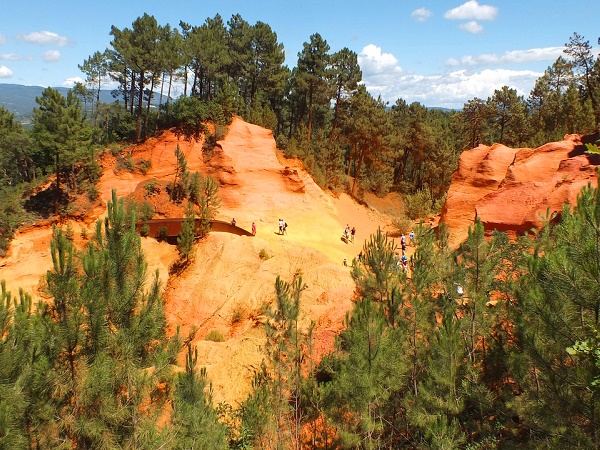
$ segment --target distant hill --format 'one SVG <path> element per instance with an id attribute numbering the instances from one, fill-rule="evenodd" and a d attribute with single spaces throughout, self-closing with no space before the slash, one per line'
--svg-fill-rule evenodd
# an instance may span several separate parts
<path id="1" fill-rule="evenodd" d="M 38 106 L 35 99 L 41 96 L 45 88 L 41 86 L 29 86 L 14 84 L 8 84 L 0 83 L 0 105 L 14 114 L 16 119 L 23 124 L 30 123 L 34 108 Z M 111 103 L 118 100 L 112 97 L 111 90 L 100 90 L 100 101 L 106 103 Z M 53 87 L 65 97 L 70 89 L 63 87 Z M 158 94 L 154 96 L 153 104 L 157 105 Z"/>

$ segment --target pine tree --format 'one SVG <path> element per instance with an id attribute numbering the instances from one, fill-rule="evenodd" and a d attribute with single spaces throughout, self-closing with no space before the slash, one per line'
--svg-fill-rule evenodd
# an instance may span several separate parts
<path id="1" fill-rule="evenodd" d="M 520 311 L 517 331 L 522 352 L 513 354 L 514 378 L 520 381 L 521 396 L 515 398 L 512 405 L 519 417 L 529 429 L 532 445 L 578 448 L 599 448 L 598 441 L 600 406 L 597 389 L 593 387 L 600 372 L 593 353 L 573 351 L 583 344 L 595 342 L 600 323 L 600 197 L 598 189 L 589 186 L 583 189 L 573 210 L 566 204 L 562 211 L 560 223 L 549 234 L 545 242 L 531 254 L 527 265 L 531 276 L 523 277 L 518 295 Z"/>
<path id="2" fill-rule="evenodd" d="M 180 259 L 186 264 L 193 259 L 193 246 L 195 239 L 195 210 L 192 202 L 188 201 L 185 211 L 185 218 L 182 225 L 182 229 L 177 238 L 177 247 Z"/>
<path id="3" fill-rule="evenodd" d="M 191 344 L 187 343 L 187 348 L 185 372 L 179 374 L 177 378 L 175 396 L 173 404 L 172 426 L 176 432 L 173 448 L 178 449 L 195 449 L 199 450 L 228 449 L 227 430 L 219 421 L 216 413 L 212 406 L 212 402 L 205 369 L 197 370 L 197 349 L 192 352 Z"/>
<path id="4" fill-rule="evenodd" d="M 307 346 L 305 337 L 301 335 L 299 328 L 300 301 L 302 292 L 306 287 L 301 276 L 295 277 L 291 283 L 285 282 L 278 276 L 275 283 L 276 299 L 276 309 L 267 308 L 266 315 L 270 318 L 265 325 L 267 340 L 265 348 L 267 359 L 263 363 L 253 382 L 253 392 L 240 408 L 242 423 L 241 428 L 246 438 L 259 448 L 299 449 L 301 445 L 301 430 L 303 422 L 303 410 L 301 390 L 302 384 L 302 362 Z"/>
<path id="5" fill-rule="evenodd" d="M 118 200 L 114 191 L 112 201 L 108 203 L 108 211 L 103 228 L 101 221 L 97 223 L 96 233 L 82 257 L 82 263 L 85 273 L 80 288 L 88 328 L 84 350 L 87 366 L 84 377 L 80 381 L 80 412 L 77 418 L 78 445 L 85 447 L 104 448 L 120 445 L 138 448 L 157 448 L 169 439 L 168 430 L 160 430 L 157 426 L 167 400 L 172 376 L 171 370 L 178 348 L 178 336 L 167 340 L 164 311 L 157 274 L 149 284 L 146 278 L 146 264 L 139 237 L 135 230 L 135 216 L 125 214 L 124 200 Z"/>
<path id="6" fill-rule="evenodd" d="M 200 226 L 198 232 L 201 238 L 210 232 L 210 222 L 215 216 L 220 205 L 220 199 L 218 195 L 218 191 L 219 187 L 212 177 L 208 176 L 203 179 L 202 192 L 200 199 L 199 208 Z"/>

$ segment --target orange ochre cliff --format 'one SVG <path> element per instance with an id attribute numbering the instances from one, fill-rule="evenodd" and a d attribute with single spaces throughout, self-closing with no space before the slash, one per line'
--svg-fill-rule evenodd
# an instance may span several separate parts
<path id="1" fill-rule="evenodd" d="M 585 142 L 593 139 L 574 134 L 565 136 L 564 140 L 546 144 L 537 148 L 510 148 L 500 144 L 489 146 L 482 145 L 462 153 L 457 169 L 452 176 L 447 198 L 441 213 L 440 221 L 448 225 L 452 244 L 456 246 L 466 238 L 469 229 L 478 217 L 489 232 L 494 229 L 522 233 L 541 226 L 549 208 L 551 213 L 561 211 L 565 202 L 574 205 L 581 188 L 591 183 L 594 187 L 597 183 L 597 169 L 600 162 L 599 156 L 586 154 Z"/>

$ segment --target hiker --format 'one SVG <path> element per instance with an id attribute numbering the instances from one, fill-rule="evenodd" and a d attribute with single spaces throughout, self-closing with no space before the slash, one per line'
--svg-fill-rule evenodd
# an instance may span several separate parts
<path id="1" fill-rule="evenodd" d="M 282 219 L 279 219 L 279 234 L 282 235 L 284 230 L 284 223 Z"/>
<path id="2" fill-rule="evenodd" d="M 415 246 L 414 245 L 415 234 L 413 230 L 411 230 L 409 234 L 410 244 L 411 246 Z"/>
<path id="3" fill-rule="evenodd" d="M 256 226 L 254 222 L 252 222 L 251 231 L 252 229 L 252 235 L 255 236 L 256 234 Z"/>
<path id="4" fill-rule="evenodd" d="M 346 268 L 348 266 L 347 262 L 347 258 L 344 258 L 343 260 L 343 264 Z"/>
<path id="5" fill-rule="evenodd" d="M 236 226 L 236 222 L 235 218 L 232 218 L 231 224 L 232 226 Z"/>
<path id="6" fill-rule="evenodd" d="M 406 272 L 408 268 L 408 257 L 407 259 L 406 255 L 402 255 L 401 260 L 404 271 Z"/>
<path id="7" fill-rule="evenodd" d="M 287 222 L 284 221 L 283 224 L 283 234 L 287 234 L 287 226 L 288 226 Z"/>
<path id="8" fill-rule="evenodd" d="M 351 232 L 351 242 L 354 243 L 355 235 L 356 231 L 355 227 L 352 227 Z"/>

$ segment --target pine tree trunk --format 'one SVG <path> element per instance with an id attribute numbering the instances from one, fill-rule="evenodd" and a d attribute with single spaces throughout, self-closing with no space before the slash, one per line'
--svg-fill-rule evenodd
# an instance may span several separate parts
<path id="1" fill-rule="evenodd" d="M 60 185 L 59 152 L 57 150 L 55 158 L 56 164 L 56 188 L 54 202 L 54 215 L 58 215 L 59 212 L 60 196 L 61 198 Z"/>

